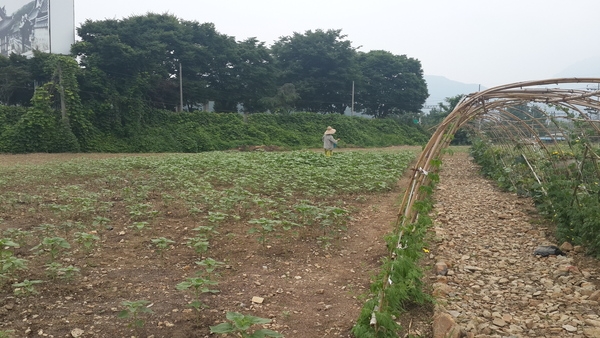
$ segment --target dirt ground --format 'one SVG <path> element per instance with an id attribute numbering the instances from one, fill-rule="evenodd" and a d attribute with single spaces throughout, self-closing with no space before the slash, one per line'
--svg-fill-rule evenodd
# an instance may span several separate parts
<path id="1" fill-rule="evenodd" d="M 62 259 L 63 264 L 81 267 L 81 275 L 70 282 L 37 284 L 38 296 L 24 298 L 11 296 L 11 287 L 5 285 L 0 306 L 0 330 L 14 330 L 14 337 L 211 337 L 209 327 L 225 321 L 225 312 L 232 311 L 272 319 L 269 328 L 289 337 L 353 337 L 351 330 L 366 300 L 372 277 L 379 272 L 381 258 L 386 254 L 384 239 L 397 217 L 397 205 L 407 179 L 405 177 L 391 193 L 367 197 L 367 201 L 349 201 L 348 205 L 359 209 L 348 226 L 348 232 L 342 233 L 328 245 L 314 240 L 320 234 L 308 231 L 276 240 L 264 247 L 247 234 L 247 229 L 228 227 L 226 232 L 211 239 L 211 257 L 226 264 L 219 272 L 214 288 L 221 292 L 200 297 L 205 309 L 197 311 L 186 306 L 192 299 L 192 293 L 174 289 L 176 285 L 197 272 L 197 260 L 183 244 L 171 246 L 162 256 L 155 252 L 149 255 L 148 239 L 168 235 L 178 243 L 184 243 L 196 225 L 194 219 L 165 211 L 159 227 L 154 227 L 142 237 L 131 230 L 117 225 L 104 235 L 101 247 L 89 253 L 78 251 Z M 0 166 L 26 165 L 80 158 L 101 158 L 128 155 L 124 154 L 34 154 L 30 155 L 0 155 Z M 140 316 L 146 321 L 142 328 L 128 327 L 126 320 L 116 318 L 123 300 L 150 300 L 153 313 Z M 414 335 L 431 337 L 431 308 L 415 308 L 398 320 Z M 3 220 L 0 229 L 18 226 L 25 230 L 47 215 L 28 216 L 0 213 Z M 31 264 L 27 273 L 30 279 L 47 280 L 44 265 Z M 20 248 L 16 255 L 28 259 L 32 253 Z M 262 303 L 253 302 L 254 296 L 264 299 Z"/>

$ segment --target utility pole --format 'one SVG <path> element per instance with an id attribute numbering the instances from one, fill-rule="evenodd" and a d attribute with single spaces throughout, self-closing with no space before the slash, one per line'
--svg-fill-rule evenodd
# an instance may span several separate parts
<path id="1" fill-rule="evenodd" d="M 180 102 L 179 111 L 182 112 L 183 112 L 183 96 L 182 77 L 182 64 L 180 61 L 179 68 L 179 77 L 180 95 Z"/>
<path id="2" fill-rule="evenodd" d="M 351 112 L 351 116 L 355 115 L 354 114 L 354 109 L 355 93 L 355 84 L 353 80 L 352 82 L 352 95 Z"/>

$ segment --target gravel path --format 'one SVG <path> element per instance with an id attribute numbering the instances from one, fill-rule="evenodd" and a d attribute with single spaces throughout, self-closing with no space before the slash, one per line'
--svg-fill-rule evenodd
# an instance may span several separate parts
<path id="1" fill-rule="evenodd" d="M 561 246 L 567 256 L 552 256 L 544 257 L 533 255 L 539 245 L 559 245 L 548 241 L 544 220 L 537 215 L 531 200 L 509 193 L 499 191 L 493 184 L 480 176 L 477 166 L 468 160 L 468 154 L 458 154 L 444 158 L 444 166 L 436 193 L 435 243 L 430 256 L 436 263 L 431 273 L 434 290 L 438 303 L 434 325 L 434 337 L 441 337 L 506 337 L 600 337 L 600 295 L 598 265 L 580 264 L 584 258 L 579 247 Z"/>

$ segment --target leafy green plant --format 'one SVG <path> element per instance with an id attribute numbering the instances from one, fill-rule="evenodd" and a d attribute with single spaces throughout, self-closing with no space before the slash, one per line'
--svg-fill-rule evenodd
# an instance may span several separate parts
<path id="1" fill-rule="evenodd" d="M 108 218 L 100 216 L 96 216 L 93 220 L 92 224 L 96 230 L 96 231 L 100 237 L 100 240 L 103 240 L 104 232 L 105 234 L 106 230 L 111 230 L 112 228 L 110 225 L 111 220 Z"/>
<path id="2" fill-rule="evenodd" d="M 128 227 L 139 231 L 141 231 L 145 229 L 149 228 L 149 223 L 145 221 L 137 221 L 139 222 L 134 222 Z"/>
<path id="3" fill-rule="evenodd" d="M 56 235 L 56 232 L 57 228 L 55 225 L 51 224 L 45 224 L 47 223 L 37 226 L 34 230 L 40 233 L 40 238 L 48 237 L 52 237 Z"/>
<path id="4" fill-rule="evenodd" d="M 93 234 L 82 232 L 78 232 L 73 235 L 75 236 L 74 237 L 76 242 L 83 246 L 83 247 L 86 252 L 90 252 L 95 246 L 97 242 L 98 240 L 99 242 L 99 237 Z"/>
<path id="5" fill-rule="evenodd" d="M 197 265 L 204 268 L 206 273 L 209 275 L 213 274 L 218 275 L 215 271 L 217 269 L 223 266 L 225 263 L 218 261 L 215 260 L 211 258 L 206 258 L 206 259 L 199 261 L 196 262 Z"/>
<path id="6" fill-rule="evenodd" d="M 198 235 L 198 236 L 191 238 L 187 239 L 186 245 L 194 250 L 197 254 L 201 254 L 207 251 L 208 251 L 209 246 L 209 242 L 207 238 L 202 235 Z"/>
<path id="7" fill-rule="evenodd" d="M 164 237 L 160 237 L 160 238 L 151 239 L 152 244 L 156 247 L 159 254 L 162 258 L 164 256 L 164 252 L 171 244 L 176 243 L 172 240 L 168 239 Z"/>
<path id="8" fill-rule="evenodd" d="M 52 263 L 48 263 L 45 265 L 46 269 L 46 273 L 49 278 L 54 279 L 58 278 L 59 269 L 63 267 L 63 265 L 61 263 L 57 262 L 50 262 Z"/>
<path id="9" fill-rule="evenodd" d="M 215 230 L 213 226 L 201 226 L 194 228 L 193 231 L 196 231 L 204 236 L 206 236 L 207 238 L 211 238 L 209 237 L 216 234 L 219 234 L 219 232 Z"/>
<path id="10" fill-rule="evenodd" d="M 264 247 L 266 243 L 269 239 L 268 236 L 272 233 L 276 231 L 276 225 L 281 224 L 281 221 L 268 219 L 263 217 L 264 218 L 250 220 L 249 223 L 258 225 L 257 227 L 253 227 L 247 232 L 250 234 L 258 233 L 258 240 Z"/>
<path id="11" fill-rule="evenodd" d="M 13 251 L 6 249 L 9 248 L 16 248 L 20 247 L 20 245 L 9 238 L 4 238 L 0 239 L 0 259 L 2 259 L 6 257 L 9 257 L 13 255 Z"/>
<path id="12" fill-rule="evenodd" d="M 176 290 L 192 290 L 194 295 L 194 300 L 190 304 L 190 306 L 198 311 L 200 311 L 204 306 L 200 299 L 201 294 L 206 293 L 217 293 L 220 291 L 208 288 L 211 285 L 216 285 L 219 283 L 200 277 L 192 277 L 185 279 L 187 280 L 176 285 Z"/>
<path id="13" fill-rule="evenodd" d="M 72 246 L 62 237 L 45 237 L 40 244 L 32 248 L 31 251 L 37 250 L 37 254 L 49 253 L 50 255 L 51 261 L 54 261 L 57 257 L 64 249 L 68 249 Z"/>
<path id="14" fill-rule="evenodd" d="M 17 296 L 27 296 L 35 294 L 39 293 L 35 290 L 35 285 L 43 283 L 43 281 L 39 280 L 31 280 L 31 281 L 26 279 L 22 282 L 12 284 L 13 288 L 13 293 Z"/>
<path id="15" fill-rule="evenodd" d="M 59 278 L 69 281 L 73 280 L 75 276 L 79 275 L 80 273 L 80 269 L 71 265 L 67 267 L 60 268 L 58 274 Z"/>
<path id="16" fill-rule="evenodd" d="M 155 210 L 152 210 L 152 205 L 147 203 L 138 203 L 133 205 L 127 206 L 127 209 L 129 209 L 129 214 L 132 220 L 139 220 L 145 218 L 151 218 L 157 215 L 159 212 Z"/>
<path id="17" fill-rule="evenodd" d="M 15 275 L 16 272 L 19 271 L 27 270 L 27 265 L 28 261 L 11 255 L 0 258 L 0 286 L 4 285 L 5 281 L 8 280 Z"/>
<path id="18" fill-rule="evenodd" d="M 222 323 L 215 326 L 210 326 L 211 333 L 224 334 L 234 333 L 244 338 L 254 338 L 275 337 L 273 338 L 284 337 L 279 333 L 269 329 L 261 329 L 250 332 L 252 326 L 257 325 L 261 325 L 270 323 L 271 319 L 262 318 L 249 315 L 245 315 L 235 312 L 227 312 L 226 317 L 229 322 Z"/>
<path id="19" fill-rule="evenodd" d="M 0 330 L 0 338 L 9 338 L 13 337 L 14 330 Z"/>
<path id="20" fill-rule="evenodd" d="M 154 313 L 148 306 L 150 302 L 146 300 L 138 300 L 136 301 L 125 301 L 121 302 L 121 306 L 125 308 L 119 312 L 117 316 L 121 319 L 125 319 L 129 320 L 128 327 L 136 327 L 140 328 L 145 325 L 145 321 L 140 317 L 144 314 Z"/>
<path id="21" fill-rule="evenodd" d="M 228 215 L 224 213 L 218 212 L 208 212 L 208 214 L 207 219 L 212 223 L 217 223 L 217 224 L 225 220 Z"/>
<path id="22" fill-rule="evenodd" d="M 27 240 L 31 235 L 31 231 L 25 231 L 19 228 L 9 228 L 4 231 L 2 235 L 6 236 L 21 246 L 25 245 Z"/>

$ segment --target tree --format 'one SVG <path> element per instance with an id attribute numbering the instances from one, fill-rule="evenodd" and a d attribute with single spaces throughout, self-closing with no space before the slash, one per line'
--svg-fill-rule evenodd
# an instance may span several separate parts
<path id="1" fill-rule="evenodd" d="M 403 114 L 410 112 L 416 112 L 420 110 L 428 96 L 427 86 L 424 80 L 420 61 L 401 55 L 395 55 L 386 51 L 377 50 L 358 54 L 358 63 L 361 73 L 356 99 L 359 103 L 358 107 L 363 109 L 365 113 L 377 117 L 384 117 Z"/>
<path id="2" fill-rule="evenodd" d="M 271 49 L 280 72 L 279 85 L 290 83 L 294 85 L 300 98 L 297 103 L 297 108 L 305 111 L 329 113 L 343 113 L 351 102 L 351 83 L 358 75 L 355 63 L 356 50 L 351 45 L 351 41 L 345 40 L 346 36 L 341 34 L 341 30 L 330 30 L 326 31 L 320 30 L 313 31 L 309 30 L 302 34 L 296 33 L 292 36 L 283 37 L 273 45 Z"/>
<path id="3" fill-rule="evenodd" d="M 237 111 L 238 104 L 242 105 L 244 112 L 252 113 L 266 110 L 263 99 L 276 91 L 275 78 L 276 72 L 269 49 L 255 38 L 250 38 L 246 40 L 238 43 L 235 47 L 235 54 L 228 68 L 229 70 L 220 88 L 221 97 L 217 102 L 216 108 L 228 111 Z"/>
<path id="4" fill-rule="evenodd" d="M 21 56 L 13 53 L 8 58 L 0 55 L 0 103 L 7 105 L 20 105 L 24 106 L 29 105 L 34 89 L 34 78 L 31 71 L 31 62 L 25 56 Z"/>
<path id="5" fill-rule="evenodd" d="M 296 91 L 295 87 L 292 83 L 287 83 L 277 89 L 277 94 L 273 97 L 269 97 L 262 99 L 263 103 L 271 112 L 276 113 L 291 113 L 295 107 L 295 103 L 301 98 Z"/>

